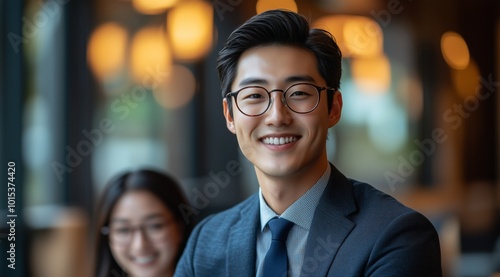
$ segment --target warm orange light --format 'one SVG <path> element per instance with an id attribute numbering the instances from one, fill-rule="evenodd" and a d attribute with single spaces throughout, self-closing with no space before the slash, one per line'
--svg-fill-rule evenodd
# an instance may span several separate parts
<path id="1" fill-rule="evenodd" d="M 109 22 L 111 23 L 106 23 L 97 27 L 92 33 L 89 40 L 87 50 L 87 61 L 92 71 L 96 77 L 102 80 L 115 74 L 124 67 L 125 55 L 127 38 L 128 36 L 126 30 L 118 24 Z"/>
<path id="2" fill-rule="evenodd" d="M 186 105 L 193 97 L 195 93 L 196 89 L 196 81 L 194 76 L 192 72 L 187 68 L 185 66 L 175 65 L 172 69 L 171 73 L 166 80 L 167 81 L 163 83 L 158 87 L 153 90 L 153 94 L 157 102 L 162 106 L 169 109 L 173 109 L 181 107 Z"/>
<path id="3" fill-rule="evenodd" d="M 161 28 L 153 27 L 147 27 L 140 30 L 133 38 L 131 49 L 131 69 L 134 80 L 140 84 L 147 86 L 152 86 L 157 85 L 162 78 L 165 78 L 170 71 L 172 66 L 172 59 L 169 50 L 168 44 L 164 32 Z"/>
<path id="4" fill-rule="evenodd" d="M 210 51 L 213 41 L 213 8 L 209 3 L 201 1 L 183 1 L 170 11 L 167 17 L 167 31 L 172 48 L 173 53 L 178 60 L 190 61 L 198 59 L 202 57 Z"/>
<path id="5" fill-rule="evenodd" d="M 381 55 L 383 52 L 383 34 L 379 25 L 373 20 L 369 18 L 360 16 L 351 16 L 345 23 L 343 30 L 343 39 L 348 52 L 353 56 L 372 56 Z"/>
<path id="6" fill-rule="evenodd" d="M 257 14 L 259 14 L 263 12 L 268 10 L 279 9 L 284 9 L 289 10 L 294 12 L 298 12 L 297 4 L 296 4 L 294 0 L 258 0 L 256 4 L 256 10 Z"/>
<path id="7" fill-rule="evenodd" d="M 158 14 L 163 12 L 169 8 L 175 5 L 178 1 L 179 0 L 132 0 L 133 7 L 138 11 L 144 14 Z"/>
<path id="8" fill-rule="evenodd" d="M 444 58 L 446 62 L 451 68 L 459 70 L 464 69 L 468 66 L 470 58 L 468 49 L 467 45 L 465 41 L 458 33 L 452 32 L 447 32 L 442 35 L 441 40 L 441 50 Z"/>
<path id="9" fill-rule="evenodd" d="M 451 75 L 454 86 L 458 92 L 460 96 L 465 97 L 470 96 L 474 96 L 476 92 L 480 86 L 479 79 L 480 73 L 477 65 L 473 59 L 471 59 L 468 65 L 465 69 L 461 70 L 452 70 Z"/>
<path id="10" fill-rule="evenodd" d="M 390 63 L 386 56 L 381 55 L 376 57 L 354 58 L 351 64 L 352 71 L 352 75 L 355 82 L 362 92 L 373 94 L 377 94 L 386 93 L 390 87 L 391 78 Z"/>
<path id="11" fill-rule="evenodd" d="M 334 16 L 325 16 L 313 22 L 312 27 L 317 28 L 324 29 L 330 32 L 335 38 L 344 57 L 363 57 L 379 55 L 383 54 L 383 34 L 379 25 L 373 20 L 367 17 L 359 16 L 336 15 Z"/>
<path id="12" fill-rule="evenodd" d="M 323 29 L 331 33 L 334 37 L 342 53 L 343 57 L 349 57 L 350 55 L 346 48 L 343 34 L 344 26 L 346 22 L 351 16 L 336 15 L 334 16 L 328 16 L 322 17 L 312 23 L 312 27 L 315 28 Z"/>

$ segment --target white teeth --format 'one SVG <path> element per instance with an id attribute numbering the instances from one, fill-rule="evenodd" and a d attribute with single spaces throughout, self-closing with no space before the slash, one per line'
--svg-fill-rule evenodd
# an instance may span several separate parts
<path id="1" fill-rule="evenodd" d="M 145 264 L 151 262 L 153 259 L 154 261 L 155 256 L 148 256 L 146 257 L 135 257 L 135 262 L 141 264 Z"/>
<path id="2" fill-rule="evenodd" d="M 263 141 L 265 144 L 274 145 L 281 145 L 290 143 L 295 141 L 298 139 L 295 137 L 267 137 L 263 139 Z"/>

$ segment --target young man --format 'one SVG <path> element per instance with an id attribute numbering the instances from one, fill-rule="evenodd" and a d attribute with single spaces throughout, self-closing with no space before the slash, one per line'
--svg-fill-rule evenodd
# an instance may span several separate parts
<path id="1" fill-rule="evenodd" d="M 441 276 L 440 246 L 437 234 L 431 223 L 422 215 L 404 206 L 391 197 L 366 184 L 348 179 L 327 161 L 326 141 L 328 129 L 336 125 L 341 118 L 342 98 L 339 89 L 341 70 L 341 53 L 331 35 L 323 30 L 311 29 L 303 17 L 293 12 L 274 10 L 253 17 L 231 34 L 219 57 L 218 68 L 222 86 L 223 109 L 228 129 L 235 134 L 242 152 L 254 165 L 260 188 L 259 192 L 233 208 L 205 219 L 195 228 L 176 270 L 175 276 L 403 276 Z"/>

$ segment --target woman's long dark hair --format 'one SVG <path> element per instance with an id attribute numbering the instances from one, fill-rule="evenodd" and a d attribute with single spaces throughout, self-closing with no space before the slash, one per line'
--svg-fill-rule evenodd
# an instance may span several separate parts
<path id="1" fill-rule="evenodd" d="M 107 236 L 102 233 L 102 228 L 108 226 L 111 213 L 116 203 L 126 192 L 138 190 L 142 190 L 150 192 L 159 198 L 166 207 L 172 214 L 181 228 L 183 239 L 178 252 L 175 262 L 179 260 L 192 228 L 191 224 L 186 224 L 179 208 L 179 204 L 189 205 L 179 184 L 173 177 L 152 170 L 142 169 L 141 170 L 125 172 L 110 181 L 107 185 L 101 196 L 97 206 L 97 220 L 95 236 L 96 240 L 95 271 L 95 276 L 100 277 L 116 277 L 127 276 L 118 264 L 112 255 Z"/>

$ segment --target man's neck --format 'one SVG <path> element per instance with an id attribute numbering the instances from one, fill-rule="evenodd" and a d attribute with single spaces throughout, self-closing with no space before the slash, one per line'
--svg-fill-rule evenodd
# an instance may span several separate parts
<path id="1" fill-rule="evenodd" d="M 300 172 L 292 176 L 280 177 L 269 176 L 256 168 L 256 173 L 263 197 L 270 208 L 275 212 L 280 215 L 291 205 L 313 186 L 314 186 L 324 173 L 329 165 L 327 160 L 324 166 L 316 167 L 305 174 Z"/>

